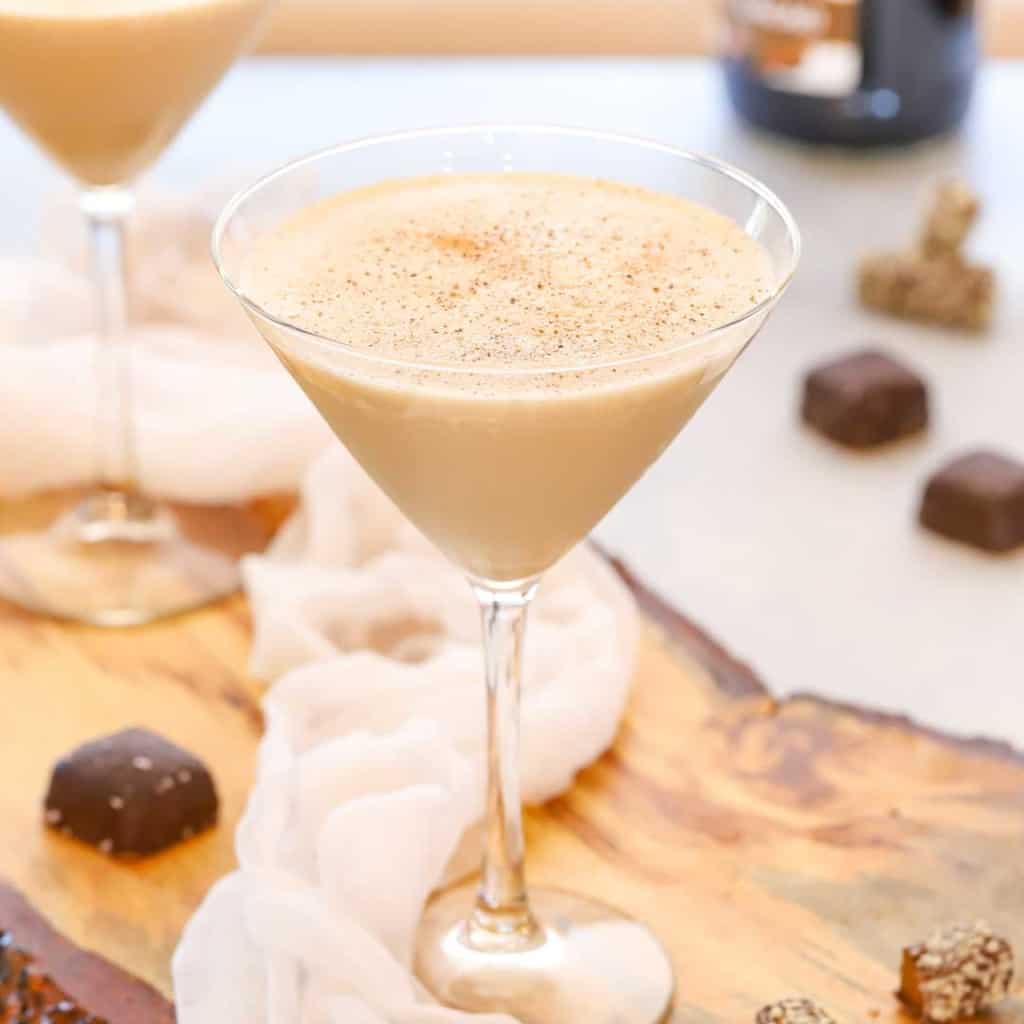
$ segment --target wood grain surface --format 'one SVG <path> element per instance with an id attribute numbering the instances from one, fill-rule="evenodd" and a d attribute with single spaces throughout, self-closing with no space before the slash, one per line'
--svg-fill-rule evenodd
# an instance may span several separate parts
<path id="1" fill-rule="evenodd" d="M 645 617 L 635 691 L 615 748 L 583 773 L 569 794 L 528 814 L 531 880 L 592 892 L 653 924 L 674 955 L 680 982 L 674 1024 L 750 1022 L 759 1005 L 788 994 L 808 994 L 831 1008 L 840 1024 L 874 1020 L 895 1024 L 906 1019 L 892 995 L 901 946 L 951 918 L 984 916 L 1019 944 L 1024 943 L 1024 759 L 1000 744 L 957 740 L 918 728 L 908 721 L 805 697 L 774 701 L 748 668 L 626 575 L 639 596 Z M 0 606 L 0 668 L 4 713 L 1 870 L 73 941 L 98 952 L 169 993 L 169 959 L 181 927 L 212 881 L 233 866 L 232 833 L 251 782 L 260 727 L 259 685 L 245 673 L 249 626 L 244 601 L 236 597 L 215 608 L 145 629 L 109 632 L 49 622 Z M 154 727 L 208 760 L 216 776 L 224 804 L 218 829 L 146 862 L 121 864 L 40 827 L 40 803 L 52 761 L 81 740 L 131 724 Z M 1013 1000 L 989 1018 L 991 1024 L 1024 1023 L 1024 1002 Z"/>

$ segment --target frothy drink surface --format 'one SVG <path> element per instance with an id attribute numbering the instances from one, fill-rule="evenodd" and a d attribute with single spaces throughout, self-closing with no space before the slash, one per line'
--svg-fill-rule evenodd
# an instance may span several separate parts
<path id="1" fill-rule="evenodd" d="M 0 105 L 70 173 L 87 184 L 125 183 L 153 162 L 255 32 L 269 0 L 0 0 Z"/>
<path id="2" fill-rule="evenodd" d="M 457 563 L 479 578 L 504 581 L 529 578 L 547 568 L 588 532 L 674 438 L 764 319 L 763 311 L 744 317 L 775 288 L 774 270 L 766 251 L 729 219 L 697 204 L 635 187 L 568 176 L 511 173 L 411 179 L 344 193 L 308 207 L 250 246 L 238 275 L 242 293 L 272 316 L 333 340 L 311 341 L 256 315 L 257 325 L 344 443 L 402 510 Z"/>
<path id="3" fill-rule="evenodd" d="M 453 175 L 385 185 L 346 193 L 308 208 L 263 242 L 247 261 L 245 286 L 266 308 L 303 327 L 388 357 L 484 367 L 575 365 L 652 353 L 741 316 L 770 292 L 773 271 L 762 248 L 729 219 L 695 203 L 620 184 L 565 177 L 508 174 L 480 176 Z"/>

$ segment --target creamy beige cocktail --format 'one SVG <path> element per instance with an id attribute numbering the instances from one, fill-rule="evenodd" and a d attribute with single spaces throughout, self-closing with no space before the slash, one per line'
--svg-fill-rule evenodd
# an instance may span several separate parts
<path id="1" fill-rule="evenodd" d="M 268 4 L 266 0 L 0 0 L 0 104 L 51 156 L 80 181 L 91 184 L 124 184 L 152 163 L 252 37 Z"/>
<path id="2" fill-rule="evenodd" d="M 213 231 L 213 257 L 226 283 L 342 440 L 408 516 L 469 574 L 481 620 L 487 700 L 485 825 L 480 880 L 434 894 L 420 919 L 413 961 L 419 981 L 441 1004 L 465 1011 L 503 1013 L 526 1024 L 614 1019 L 622 1024 L 657 1024 L 669 1018 L 676 988 L 671 958 L 647 927 L 591 896 L 526 887 L 518 751 L 527 615 L 541 572 L 589 530 L 670 442 L 767 317 L 791 279 L 799 253 L 799 233 L 782 203 L 765 187 L 736 168 L 659 143 L 579 129 L 521 125 L 484 125 L 415 131 L 343 144 L 283 167 L 231 199 Z M 324 199 L 302 208 L 311 187 Z"/>
<path id="3" fill-rule="evenodd" d="M 773 293 L 776 274 L 764 249 L 727 217 L 690 201 L 633 187 L 569 176 L 516 173 L 417 178 L 348 192 L 304 209 L 254 244 L 243 259 L 240 292 L 275 318 L 325 337 L 314 344 L 261 317 L 256 323 L 343 442 L 409 518 L 457 563 L 478 578 L 500 581 L 533 578 L 584 537 L 673 439 L 760 325 L 761 313 L 728 327 Z"/>
<path id="4" fill-rule="evenodd" d="M 214 535 L 188 536 L 172 507 L 145 494 L 139 485 L 144 472 L 136 450 L 130 332 L 125 331 L 124 229 L 134 203 L 133 180 L 155 160 L 236 57 L 250 43 L 274 0 L 0 0 L 0 107 L 77 181 L 89 252 L 95 300 L 95 428 L 96 482 L 82 493 L 69 490 L 53 502 L 29 503 L 0 518 L 20 527 L 0 533 L 0 595 L 23 606 L 65 618 L 112 626 L 139 624 L 196 607 L 231 592 L 238 584 L 237 554 L 221 540 L 244 536 L 243 509 L 228 510 L 229 522 Z"/>

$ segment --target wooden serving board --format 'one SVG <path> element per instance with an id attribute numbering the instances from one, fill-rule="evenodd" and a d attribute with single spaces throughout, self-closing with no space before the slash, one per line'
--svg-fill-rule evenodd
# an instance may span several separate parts
<path id="1" fill-rule="evenodd" d="M 750 671 L 624 573 L 645 611 L 636 687 L 615 748 L 582 774 L 570 793 L 528 815 L 531 879 L 598 894 L 655 926 L 675 957 L 680 982 L 674 1024 L 742 1024 L 765 1002 L 790 994 L 810 995 L 831 1009 L 840 1023 L 908 1021 L 892 995 L 901 946 L 951 918 L 984 916 L 1024 949 L 1024 758 L 1002 744 L 952 739 L 900 719 L 805 697 L 774 701 Z M 169 993 L 169 959 L 183 924 L 212 882 L 233 866 L 232 833 L 250 786 L 261 722 L 258 685 L 245 674 L 249 624 L 244 602 L 237 597 L 216 608 L 140 630 L 107 632 L 58 624 L 0 606 L 0 679 L 3 689 L 0 873 L 20 888 L 62 932 Z M 221 791 L 224 819 L 217 830 L 142 864 L 119 864 L 40 827 L 40 803 L 52 762 L 85 738 L 131 724 L 149 725 L 192 749 L 211 764 Z M 1024 1001 L 1012 1000 L 990 1018 L 991 1024 L 1024 1023 Z"/>

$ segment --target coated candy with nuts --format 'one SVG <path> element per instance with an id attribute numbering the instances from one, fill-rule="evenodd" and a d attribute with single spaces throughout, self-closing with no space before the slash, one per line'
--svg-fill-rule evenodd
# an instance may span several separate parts
<path id="1" fill-rule="evenodd" d="M 809 999 L 789 997 L 763 1007 L 758 1013 L 755 1019 L 755 1024 L 835 1024 L 834 1019 L 823 1009 Z"/>
<path id="2" fill-rule="evenodd" d="M 153 732 L 135 728 L 84 744 L 55 765 L 45 802 L 44 819 L 50 827 L 92 845 L 105 854 L 126 857 L 152 854 L 215 825 L 219 805 L 212 778 L 206 766 L 195 756 Z"/>
<path id="3" fill-rule="evenodd" d="M 985 923 L 979 922 L 972 924 L 955 924 L 934 933 L 927 941 L 904 948 L 899 995 L 907 1005 L 925 1020 L 939 1024 L 973 1016 L 992 1006 L 1007 996 L 1013 977 L 1013 952 L 1007 940 L 995 935 Z"/>
<path id="4" fill-rule="evenodd" d="M 55 981 L 37 967 L 32 956 L 15 945 L 9 933 L 0 932 L 0 1024 L 107 1024 L 101 1018 L 93 1016 L 68 997 Z"/>

